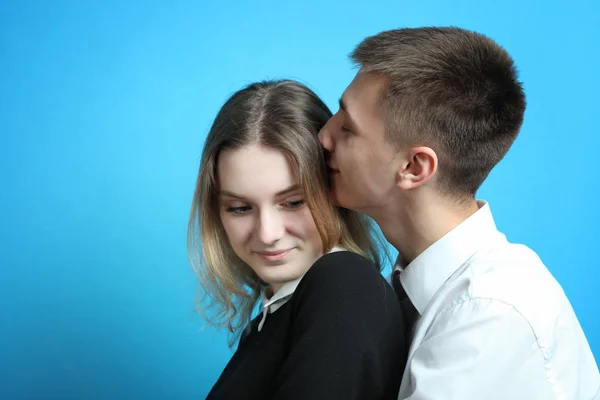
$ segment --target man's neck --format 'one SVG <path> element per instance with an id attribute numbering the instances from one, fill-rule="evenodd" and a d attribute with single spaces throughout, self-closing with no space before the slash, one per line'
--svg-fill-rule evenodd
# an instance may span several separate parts
<path id="1" fill-rule="evenodd" d="M 379 226 L 386 239 L 398 250 L 404 262 L 408 264 L 424 251 L 476 212 L 478 208 L 476 200 L 472 199 L 461 204 L 457 204 L 447 200 L 432 196 L 412 196 L 391 204 L 372 213 L 372 217 Z"/>

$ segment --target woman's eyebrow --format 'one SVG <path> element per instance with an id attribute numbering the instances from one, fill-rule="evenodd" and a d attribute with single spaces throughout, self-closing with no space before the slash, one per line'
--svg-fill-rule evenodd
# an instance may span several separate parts
<path id="1" fill-rule="evenodd" d="M 300 189 L 300 185 L 296 184 L 293 185 L 277 193 L 276 194 L 277 198 L 291 193 Z M 245 199 L 245 197 L 243 196 L 227 190 L 222 190 L 218 193 L 222 196 L 226 196 L 239 199 Z"/>

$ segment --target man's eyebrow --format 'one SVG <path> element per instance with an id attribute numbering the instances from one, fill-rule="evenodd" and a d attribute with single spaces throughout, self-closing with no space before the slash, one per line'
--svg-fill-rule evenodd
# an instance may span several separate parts
<path id="1" fill-rule="evenodd" d="M 280 197 L 291 193 L 300 189 L 300 185 L 296 184 L 295 184 L 291 186 L 277 193 L 276 192 L 276 197 Z M 226 196 L 243 200 L 245 199 L 245 197 L 230 191 L 225 190 L 221 190 L 218 195 L 225 196 Z"/>
<path id="2" fill-rule="evenodd" d="M 339 106 L 341 110 L 343 110 L 346 115 L 346 119 L 350 124 L 352 127 L 356 128 L 357 125 L 355 124 L 353 119 L 349 112 L 348 111 L 347 105 L 343 98 L 340 98 L 339 101 Z"/>

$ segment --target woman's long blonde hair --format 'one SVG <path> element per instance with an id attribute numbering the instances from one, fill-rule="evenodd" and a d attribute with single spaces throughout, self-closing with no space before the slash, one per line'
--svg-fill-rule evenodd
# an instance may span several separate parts
<path id="1" fill-rule="evenodd" d="M 288 80 L 280 80 L 254 83 L 237 92 L 227 100 L 216 117 L 205 142 L 192 204 L 188 227 L 188 250 L 191 262 L 202 288 L 199 309 L 207 321 L 213 325 L 226 328 L 231 333 L 230 346 L 236 341 L 243 329 L 250 322 L 252 310 L 257 303 L 262 288 L 261 281 L 251 268 L 238 257 L 231 248 L 220 219 L 218 178 L 216 173 L 219 154 L 226 149 L 237 149 L 253 144 L 257 144 L 278 150 L 286 155 L 303 189 L 306 202 L 312 214 L 326 253 L 334 246 L 340 246 L 360 254 L 369 259 L 381 270 L 382 265 L 380 254 L 387 254 L 380 235 L 376 234 L 369 219 L 349 210 L 333 206 L 328 198 L 328 185 L 326 165 L 317 134 L 331 116 L 331 112 L 312 90 L 297 82 Z"/>

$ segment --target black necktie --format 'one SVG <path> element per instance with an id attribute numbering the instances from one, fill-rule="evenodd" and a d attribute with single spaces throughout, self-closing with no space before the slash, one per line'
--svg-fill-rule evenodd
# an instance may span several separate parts
<path id="1" fill-rule="evenodd" d="M 401 271 L 395 270 L 392 276 L 392 284 L 395 291 L 398 297 L 405 317 L 405 321 L 407 330 L 407 338 L 409 346 L 412 339 L 412 334 L 414 325 L 419 315 L 419 314 L 415 307 L 411 301 L 402 285 L 400 278 Z"/>

